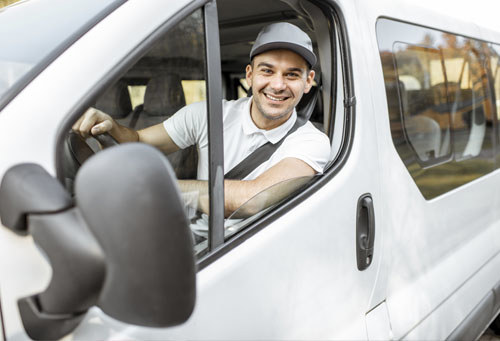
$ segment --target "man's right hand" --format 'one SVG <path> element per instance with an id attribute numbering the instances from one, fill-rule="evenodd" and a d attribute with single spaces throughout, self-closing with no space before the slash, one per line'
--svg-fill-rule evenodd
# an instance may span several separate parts
<path id="1" fill-rule="evenodd" d="M 119 124 L 109 115 L 97 109 L 91 107 L 82 115 L 72 127 L 72 130 L 84 137 L 94 136 L 105 133 L 109 133 L 113 137 L 120 143 L 129 142 L 136 142 L 138 141 L 152 145 L 160 149 L 168 154 L 179 150 L 179 147 L 171 140 L 162 123 L 137 131 Z"/>
<path id="2" fill-rule="evenodd" d="M 111 133 L 111 131 L 117 124 L 110 116 L 99 110 L 91 107 L 82 115 L 72 127 L 72 130 L 76 132 L 85 138 L 89 137 L 90 135 L 94 135 L 93 136 L 105 133 Z"/>

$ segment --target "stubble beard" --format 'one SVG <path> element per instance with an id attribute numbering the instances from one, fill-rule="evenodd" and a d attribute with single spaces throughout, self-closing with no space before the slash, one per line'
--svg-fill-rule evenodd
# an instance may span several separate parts
<path id="1" fill-rule="evenodd" d="M 257 108 L 263 117 L 268 120 L 276 121 L 281 119 L 285 117 L 290 114 L 293 110 L 293 106 L 292 108 L 287 108 L 281 113 L 277 115 L 276 114 L 272 114 L 266 111 L 260 102 L 261 101 L 255 101 Z"/>
<path id="2" fill-rule="evenodd" d="M 293 104 L 287 108 L 283 109 L 283 112 L 277 115 L 269 112 L 265 109 L 260 100 L 257 96 L 254 95 L 255 103 L 257 107 L 258 110 L 264 118 L 271 121 L 275 121 L 283 119 L 285 117 L 290 115 L 295 107 Z"/>

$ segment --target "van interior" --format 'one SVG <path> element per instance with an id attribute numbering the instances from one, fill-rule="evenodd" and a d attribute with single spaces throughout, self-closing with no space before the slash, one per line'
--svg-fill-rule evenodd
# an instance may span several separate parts
<path id="1" fill-rule="evenodd" d="M 117 81 L 96 100 L 94 107 L 110 115 L 120 124 L 136 130 L 142 129 L 163 122 L 187 104 L 206 100 L 207 74 L 211 71 L 206 69 L 205 48 L 205 36 L 202 10 L 198 9 L 171 28 Z M 311 91 L 304 95 L 297 108 L 298 115 L 304 115 L 320 130 L 327 134 L 332 142 L 333 129 L 332 112 L 337 78 L 332 67 L 335 39 L 330 31 L 333 24 L 330 9 L 321 8 L 309 1 L 289 0 L 248 1 L 240 0 L 221 0 L 217 2 L 218 11 L 223 99 L 232 100 L 247 96 L 251 93 L 245 80 L 245 69 L 249 62 L 249 53 L 260 28 L 275 22 L 289 22 L 299 27 L 311 37 L 318 61 L 313 68 L 316 72 L 315 83 Z M 307 178 L 283 183 L 268 189 L 274 195 L 257 195 L 250 204 L 234 213 L 234 218 L 256 218 L 303 188 L 316 179 Z M 85 140 L 75 134 L 69 133 L 63 164 L 65 185 L 69 191 L 73 192 L 73 182 L 79 167 L 86 159 L 105 146 L 90 138 Z M 196 145 L 167 155 L 178 179 L 196 179 L 198 158 Z M 251 220 L 239 221 L 237 227 L 233 224 L 227 234 L 232 234 Z M 264 196 L 267 201 L 262 205 Z"/>

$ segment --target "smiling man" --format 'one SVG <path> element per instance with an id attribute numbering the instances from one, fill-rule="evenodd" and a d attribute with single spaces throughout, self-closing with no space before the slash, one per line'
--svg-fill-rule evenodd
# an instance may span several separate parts
<path id="1" fill-rule="evenodd" d="M 250 63 L 246 68 L 246 79 L 252 90 L 252 96 L 234 101 L 223 101 L 224 167 L 226 174 L 255 150 L 268 142 L 275 144 L 285 139 L 268 160 L 264 161 L 241 180 L 225 180 L 225 206 L 227 216 L 256 194 L 277 183 L 288 179 L 321 173 L 329 158 L 330 150 L 329 138 L 308 122 L 300 126 L 296 125 L 297 115 L 295 108 L 304 94 L 309 92 L 313 84 L 315 74 L 312 68 L 317 61 L 309 36 L 297 27 L 288 23 L 276 23 L 265 27 L 261 30 L 250 53 Z M 83 135 L 109 133 L 120 142 L 137 141 L 144 142 L 155 146 L 167 153 L 197 145 L 199 158 L 197 180 L 178 180 L 183 192 L 197 193 L 199 205 L 204 212 L 208 212 L 208 141 L 206 103 L 200 102 L 189 105 L 181 109 L 165 122 L 139 131 L 132 130 L 117 123 L 108 115 L 94 108 L 89 109 L 74 125 L 73 129 Z"/>

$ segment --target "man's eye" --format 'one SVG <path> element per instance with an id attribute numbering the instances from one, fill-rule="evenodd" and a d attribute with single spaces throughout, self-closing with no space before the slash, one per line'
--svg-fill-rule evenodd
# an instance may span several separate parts
<path id="1" fill-rule="evenodd" d="M 295 78 L 299 77 L 299 74 L 295 73 L 289 73 L 288 72 L 287 77 L 294 78 Z"/>
<path id="2" fill-rule="evenodd" d="M 265 73 L 269 74 L 272 73 L 272 70 L 268 69 L 262 69 L 262 72 Z"/>

